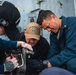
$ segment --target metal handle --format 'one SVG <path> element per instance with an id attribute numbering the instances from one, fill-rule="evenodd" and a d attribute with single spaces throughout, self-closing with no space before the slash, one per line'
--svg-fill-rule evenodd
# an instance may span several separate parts
<path id="1" fill-rule="evenodd" d="M 21 58 L 22 64 L 17 67 L 18 68 L 22 67 L 24 64 L 24 60 L 22 55 L 21 53 Z"/>
<path id="2" fill-rule="evenodd" d="M 26 55 L 26 54 L 30 54 L 34 55 L 34 52 L 26 49 L 24 47 L 22 50 L 23 54 L 22 52 L 21 57 L 22 64 L 17 67 L 18 68 L 22 67 L 24 64 L 24 62 L 23 55 L 27 56 Z"/>

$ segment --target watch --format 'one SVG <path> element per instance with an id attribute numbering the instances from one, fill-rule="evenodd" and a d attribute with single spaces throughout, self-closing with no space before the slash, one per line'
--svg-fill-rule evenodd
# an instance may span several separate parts
<path id="1" fill-rule="evenodd" d="M 43 63 L 47 69 L 48 65 L 47 67 L 49 61 L 48 60 L 44 60 Z"/>
<path id="2" fill-rule="evenodd" d="M 5 66 L 7 71 L 11 72 L 14 68 L 14 66 L 13 62 L 9 61 L 7 61 L 6 63 L 5 61 Z"/>
<path id="3" fill-rule="evenodd" d="M 48 64 L 49 61 L 47 60 L 45 60 L 44 59 L 43 64 Z"/>

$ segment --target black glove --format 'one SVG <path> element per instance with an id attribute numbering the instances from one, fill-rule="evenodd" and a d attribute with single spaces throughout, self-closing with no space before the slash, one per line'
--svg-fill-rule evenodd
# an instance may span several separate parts
<path id="1" fill-rule="evenodd" d="M 35 59 L 32 59 L 31 61 L 31 59 L 26 63 L 27 67 L 26 65 L 26 70 L 31 71 L 41 71 L 47 67 L 43 62 L 44 61 L 40 60 L 39 61 Z"/>

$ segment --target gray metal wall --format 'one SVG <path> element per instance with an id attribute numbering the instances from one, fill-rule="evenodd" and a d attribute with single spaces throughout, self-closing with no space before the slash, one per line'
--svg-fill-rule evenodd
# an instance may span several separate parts
<path id="1" fill-rule="evenodd" d="M 19 26 L 20 26 L 22 30 L 21 30 L 22 32 L 30 21 L 30 17 L 32 17 L 33 16 L 35 20 L 35 23 L 38 15 L 38 11 L 41 9 L 46 9 L 51 10 L 59 17 L 63 15 L 66 16 L 75 16 L 76 12 L 75 11 L 76 7 L 75 6 L 76 0 L 42 0 L 42 2 L 38 3 L 38 0 L 5 0 L 11 2 L 19 9 L 19 10 L 21 14 L 21 20 L 19 24 Z M 49 34 L 46 30 L 45 32 L 43 29 L 41 34 L 49 41 Z"/>

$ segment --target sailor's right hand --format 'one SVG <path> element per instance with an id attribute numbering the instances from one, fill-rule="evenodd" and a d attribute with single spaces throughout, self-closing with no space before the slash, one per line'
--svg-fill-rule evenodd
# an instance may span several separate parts
<path id="1" fill-rule="evenodd" d="M 31 45 L 22 41 L 18 41 L 17 44 L 17 46 L 20 46 L 26 49 L 28 49 L 32 51 L 33 51 L 33 49 Z"/>

